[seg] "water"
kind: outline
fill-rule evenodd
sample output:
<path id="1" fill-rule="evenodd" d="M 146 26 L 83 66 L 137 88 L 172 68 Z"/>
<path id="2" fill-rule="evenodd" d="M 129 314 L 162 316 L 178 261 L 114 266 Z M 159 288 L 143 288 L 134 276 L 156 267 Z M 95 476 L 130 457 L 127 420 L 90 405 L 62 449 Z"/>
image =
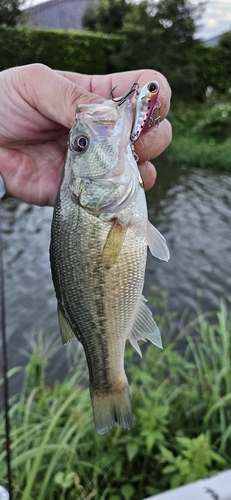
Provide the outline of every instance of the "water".
<path id="1" fill-rule="evenodd" d="M 161 262 L 148 255 L 145 289 L 145 296 L 150 295 L 150 286 L 157 285 L 169 291 L 169 308 L 181 314 L 186 311 L 189 317 L 196 314 L 195 310 L 199 307 L 202 311 L 213 310 L 219 307 L 220 299 L 230 294 L 231 290 L 231 174 L 217 173 L 208 170 L 190 169 L 158 162 L 158 177 L 155 187 L 148 193 L 149 219 L 163 234 L 167 240 L 171 256 L 169 263 Z M 31 206 L 12 200 L 6 200 L 2 206 L 4 253 L 6 305 L 9 360 L 10 366 L 22 365 L 27 361 L 21 349 L 28 350 L 24 335 L 30 336 L 43 328 L 47 336 L 55 332 L 59 339 L 59 333 L 56 310 L 56 301 L 50 274 L 49 259 L 49 244 L 52 209 Z M 49 376 L 51 380 L 61 379 L 66 370 L 66 350 L 62 347 L 60 339 L 60 351 L 55 357 L 50 370 Z M 11 380 L 11 391 L 16 392 L 22 380 L 18 376 Z"/>
<path id="2" fill-rule="evenodd" d="M 231 174 L 227 174 L 198 169 L 191 169 L 166 165 L 162 165 L 158 172 L 158 178 L 155 197 L 155 189 L 148 194 L 149 216 L 151 222 L 159 228 L 167 240 L 171 256 L 169 263 L 159 263 L 148 257 L 146 286 L 157 284 L 169 291 L 169 301 L 171 309 L 180 313 L 187 310 L 191 313 L 199 308 L 203 311 L 210 311 L 219 307 L 220 300 L 231 293 Z"/>

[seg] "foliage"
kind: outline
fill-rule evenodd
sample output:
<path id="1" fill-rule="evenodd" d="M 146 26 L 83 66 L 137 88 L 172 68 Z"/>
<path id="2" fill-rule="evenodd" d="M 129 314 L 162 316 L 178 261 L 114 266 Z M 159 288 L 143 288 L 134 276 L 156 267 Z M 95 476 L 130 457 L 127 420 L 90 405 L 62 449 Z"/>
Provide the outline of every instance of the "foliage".
<path id="1" fill-rule="evenodd" d="M 146 21 L 150 25 L 147 27 L 159 28 L 164 28 L 166 37 L 181 39 L 182 44 L 186 38 L 191 38 L 195 32 L 196 28 L 196 22 L 203 7 L 203 2 L 200 2 L 196 7 L 188 0 L 160 0 L 154 4 L 152 0 L 142 0 L 140 9 L 140 4 L 135 4 L 128 3 L 124 0 L 101 0 L 100 2 L 96 2 L 94 6 L 87 9 L 83 17 L 83 21 L 86 28 L 94 31 L 111 32 L 111 29 L 120 33 L 124 22 L 128 21 L 131 14 L 137 16 L 141 11 L 145 11 L 146 15 Z M 144 18 L 139 22 L 143 32 L 147 29 L 141 22 Z"/>
<path id="2" fill-rule="evenodd" d="M 219 42 L 220 47 L 221 47 L 226 50 L 231 50 L 231 31 L 224 33 L 221 37 L 220 41 Z"/>
<path id="3" fill-rule="evenodd" d="M 202 2 L 195 8 L 189 0 L 161 0 L 153 5 L 152 0 L 144 0 L 138 3 L 128 3 L 124 0 L 102 0 L 89 9 L 83 19 L 86 27 L 94 31 L 113 32 L 123 36 L 121 48 L 112 54 L 112 64 L 117 71 L 147 67 L 153 67 L 166 75 L 172 87 L 186 91 L 193 88 L 195 81 L 194 75 L 195 69 L 195 64 L 190 55 L 193 48 L 197 43 L 193 38 L 196 28 L 196 23 L 202 7 Z M 115 14 L 117 8 L 120 15 Z"/>
<path id="4" fill-rule="evenodd" d="M 131 4 L 129 4 L 124 0 L 101 0 L 101 1 L 86 9 L 82 18 L 83 26 L 89 30 L 94 31 L 98 31 L 106 33 L 117 33 L 121 30 L 123 23 L 124 17 L 130 12 L 132 8 Z"/>
<path id="5" fill-rule="evenodd" d="M 189 0 L 160 0 L 155 3 L 151 0 L 144 0 L 140 2 L 131 3 L 124 0 L 102 0 L 89 9 L 84 16 L 84 22 L 87 29 L 109 33 L 116 33 L 122 36 L 121 46 L 111 54 L 111 63 L 113 70 L 120 71 L 152 67 L 161 72 L 167 77 L 175 95 L 183 95 L 194 100 L 204 101 L 206 89 L 209 85 L 221 93 L 225 93 L 229 91 L 231 76 L 231 54 L 230 33 L 226 34 L 221 38 L 220 43 L 217 47 L 207 47 L 194 37 L 198 23 L 205 7 L 205 1 L 194 3 Z"/>
<path id="6" fill-rule="evenodd" d="M 224 301 L 219 312 L 209 318 L 201 315 L 196 318 L 179 333 L 176 340 L 167 343 L 162 352 L 151 345 L 145 350 L 142 361 L 138 364 L 137 355 L 130 347 L 126 353 L 126 367 L 131 383 L 132 402 L 134 411 L 134 426 L 127 432 L 117 427 L 103 437 L 94 432 L 89 393 L 86 387 L 86 365 L 82 357 L 76 360 L 76 372 L 70 374 L 63 382 L 50 387 L 45 383 L 44 368 L 44 353 L 48 352 L 46 344 L 42 351 L 34 348 L 36 355 L 30 358 L 25 373 L 25 385 L 19 400 L 12 402 L 10 411 L 12 463 L 14 490 L 13 500 L 91 500 L 128 500 L 134 498 L 139 500 L 149 495 L 199 479 L 225 469 L 231 465 L 231 367 L 230 363 L 231 349 L 231 316 Z M 162 322 L 163 337 L 171 320 L 165 304 L 158 306 L 164 295 L 153 293 L 156 312 L 162 315 L 165 310 L 165 318 Z M 187 339 L 185 351 L 181 355 L 176 349 L 178 342 Z M 0 431 L 1 450 L 4 446 L 4 424 L 1 418 Z M 1 466 L 0 482 L 6 486 L 6 470 Z M 4 464 L 5 451 L 0 452 L 0 463 Z M 37 370 L 40 351 L 41 370 Z M 31 373 L 33 373 L 33 388 L 31 384 Z M 32 366 L 36 358 L 36 369 Z"/>
<path id="7" fill-rule="evenodd" d="M 73 31 L 38 29 L 31 29 L 23 27 L 9 28 L 0 26 L 0 71 L 9 67 L 39 62 L 47 65 L 55 69 L 74 71 L 91 74 L 96 73 L 105 73 L 111 68 L 108 66 L 110 53 L 115 50 L 119 46 L 120 42 L 119 38 L 114 36 Z"/>
<path id="8" fill-rule="evenodd" d="M 20 8 L 21 2 L 20 0 L 1 0 L 0 7 L 0 25 L 5 24 L 3 25 L 11 26 L 15 26 L 18 22 L 20 18 L 21 14 Z"/>
<path id="9" fill-rule="evenodd" d="M 224 48 L 221 38 L 220 45 L 213 47 L 207 47 L 198 42 L 191 54 L 191 59 L 194 64 L 195 69 L 194 76 L 196 83 L 192 93 L 193 96 L 200 100 L 204 100 L 205 92 L 208 86 L 213 88 L 217 92 L 224 94 L 228 93 L 231 87 L 230 85 L 231 73 L 231 48 L 228 44 Z"/>
<path id="10" fill-rule="evenodd" d="M 173 129 L 173 140 L 167 151 L 167 155 L 171 158 L 183 164 L 196 166 L 204 168 L 209 167 L 215 167 L 221 170 L 231 170 L 230 156 L 231 142 L 231 124 L 230 126 L 231 110 L 230 99 L 229 94 L 221 95 L 209 86 L 206 92 L 207 95 L 205 103 L 201 103 L 197 101 L 193 103 L 189 101 L 175 100 L 170 115 L 170 119 Z"/>

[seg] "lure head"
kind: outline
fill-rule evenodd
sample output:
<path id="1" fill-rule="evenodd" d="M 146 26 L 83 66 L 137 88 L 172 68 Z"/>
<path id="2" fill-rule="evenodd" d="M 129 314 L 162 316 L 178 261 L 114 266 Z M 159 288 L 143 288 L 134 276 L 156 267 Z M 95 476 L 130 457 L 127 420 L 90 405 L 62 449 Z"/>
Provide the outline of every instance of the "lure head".
<path id="1" fill-rule="evenodd" d="M 149 91 L 149 98 L 152 99 L 159 91 L 159 84 L 156 82 L 150 82 L 145 86 L 144 86 L 141 92 L 141 94 L 144 90 L 145 96 Z"/>
<path id="2" fill-rule="evenodd" d="M 140 136 L 144 129 L 147 125 L 149 126 L 150 119 L 156 108 L 159 104 L 158 97 L 160 87 L 157 81 L 151 81 L 143 87 L 137 98 L 136 105 L 136 111 L 135 118 L 131 135 L 131 139 L 134 143 Z"/>

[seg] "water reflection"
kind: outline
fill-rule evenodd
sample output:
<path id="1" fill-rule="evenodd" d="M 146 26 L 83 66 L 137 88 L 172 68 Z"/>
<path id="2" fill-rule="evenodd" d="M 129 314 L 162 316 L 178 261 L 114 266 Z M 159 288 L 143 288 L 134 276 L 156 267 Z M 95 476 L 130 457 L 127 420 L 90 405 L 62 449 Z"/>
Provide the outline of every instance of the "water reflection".
<path id="1" fill-rule="evenodd" d="M 163 233 L 167 240 L 170 250 L 171 258 L 169 264 L 154 262 L 149 254 L 148 258 L 146 287 L 147 291 L 151 284 L 157 284 L 169 290 L 170 309 L 180 312 L 186 309 L 191 311 L 198 307 L 202 310 L 212 310 L 219 307 L 220 299 L 231 292 L 231 232 L 230 228 L 231 216 L 231 175 L 196 169 L 186 169 L 162 164 L 158 170 L 157 201 L 155 197 L 155 187 L 148 195 L 149 215 L 150 219 Z M 167 179 L 170 171 L 170 185 Z"/>

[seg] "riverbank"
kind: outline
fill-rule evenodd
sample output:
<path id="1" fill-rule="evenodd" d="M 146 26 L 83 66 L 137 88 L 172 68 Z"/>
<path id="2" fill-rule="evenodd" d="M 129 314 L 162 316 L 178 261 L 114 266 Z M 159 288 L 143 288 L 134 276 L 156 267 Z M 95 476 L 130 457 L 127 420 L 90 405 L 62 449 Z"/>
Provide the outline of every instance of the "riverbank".
<path id="1" fill-rule="evenodd" d="M 183 165 L 204 168 L 214 168 L 221 171 L 231 171 L 231 107 L 228 96 L 220 97 L 210 95 L 204 104 L 196 101 L 192 102 L 174 102 L 169 118 L 173 128 L 173 140 L 166 153 L 169 159 L 176 161 Z"/>
<path id="2" fill-rule="evenodd" d="M 46 384 L 45 370 L 51 350 L 55 350 L 55 341 L 40 334 L 33 346 L 33 352 L 24 371 L 24 384 L 20 397 L 12 399 L 10 412 L 11 426 L 11 441 L 14 500 L 87 500 L 128 500 L 134 498 L 139 499 L 210 476 L 231 466 L 231 369 L 230 365 L 231 351 L 231 314 L 223 301 L 220 310 L 214 314 L 198 316 L 176 335 L 164 343 L 163 352 L 151 344 L 147 349 L 142 345 L 143 357 L 139 364 L 137 355 L 131 347 L 126 350 L 126 369 L 130 382 L 135 424 L 129 432 L 116 428 L 104 436 L 98 436 L 94 430 L 87 377 L 86 365 L 84 359 L 73 360 L 72 370 L 64 381 L 51 387 Z M 165 295 L 154 290 L 155 316 L 165 340 L 173 319 L 166 305 Z M 0 484 L 7 487 L 6 478 L 5 451 L 0 452 Z M 0 426 L 0 449 L 4 450 L 4 419 L 1 415 Z M 177 347 L 183 341 L 187 345 L 181 355 Z M 15 368 L 9 376 L 15 376 L 22 368 Z"/>

